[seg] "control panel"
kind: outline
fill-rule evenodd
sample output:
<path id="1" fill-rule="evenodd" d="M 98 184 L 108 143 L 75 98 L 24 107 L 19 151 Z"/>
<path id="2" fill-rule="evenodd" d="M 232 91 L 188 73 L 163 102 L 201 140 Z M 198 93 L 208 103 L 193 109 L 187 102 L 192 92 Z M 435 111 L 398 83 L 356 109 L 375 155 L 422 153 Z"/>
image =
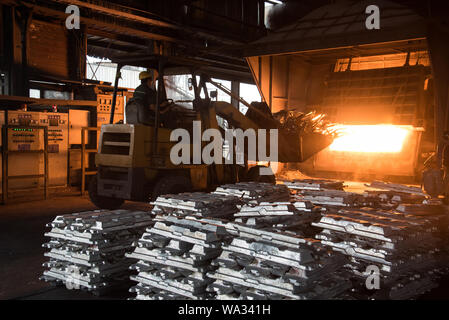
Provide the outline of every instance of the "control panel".
<path id="1" fill-rule="evenodd" d="M 8 157 L 8 176 L 34 175 L 44 173 L 44 165 L 43 154 L 35 153 L 27 153 L 26 151 L 44 150 L 44 130 L 31 127 L 40 126 L 39 120 L 40 112 L 16 111 L 9 110 L 6 121 L 10 127 L 8 130 L 8 149 L 12 151 L 23 151 L 23 153 L 11 153 Z M 9 181 L 9 190 L 36 188 L 35 187 L 43 184 L 43 180 L 38 178 L 31 178 L 27 179 L 14 179 Z M 18 126 L 28 126 L 32 128 L 21 128 Z"/>
<path id="2" fill-rule="evenodd" d="M 40 150 L 44 148 L 44 133 L 42 129 L 25 128 L 13 127 L 8 129 L 8 149 L 14 151 L 19 151 Z M 13 111 L 8 111 L 8 124 L 11 126 L 27 126 L 31 127 L 35 126 L 39 126 L 39 112 Z"/>
<path id="3" fill-rule="evenodd" d="M 110 123 L 110 116 L 112 108 L 112 101 L 113 95 L 98 94 L 97 97 L 97 127 L 101 127 L 102 125 Z M 125 101 L 124 96 L 117 95 L 116 104 L 114 114 L 114 119 L 113 123 L 117 123 L 121 120 L 124 121 L 124 105 Z"/>
<path id="4" fill-rule="evenodd" d="M 12 151 L 33 151 L 42 150 L 44 146 L 44 133 L 42 129 L 26 128 L 8 128 L 8 149 Z"/>
<path id="5" fill-rule="evenodd" d="M 10 125 L 25 126 L 39 126 L 39 116 L 40 112 L 17 111 L 8 111 L 8 124 Z"/>
<path id="6" fill-rule="evenodd" d="M 112 103 L 113 95 L 99 94 L 97 96 L 97 113 L 110 113 L 112 109 Z M 115 110 L 115 113 L 119 114 L 123 114 L 124 112 L 124 97 L 122 96 L 117 95 Z"/>
<path id="7" fill-rule="evenodd" d="M 40 113 L 40 126 L 48 126 L 48 153 L 56 153 L 63 152 L 67 149 L 68 139 L 68 114 L 64 114 Z"/>
<path id="8" fill-rule="evenodd" d="M 106 124 L 110 124 L 110 113 L 101 113 L 97 114 L 97 127 L 101 128 L 102 125 Z M 114 114 L 114 118 L 113 123 L 116 123 L 120 121 L 120 120 L 124 120 L 123 114 Z"/>
<path id="9" fill-rule="evenodd" d="M 68 113 L 40 113 L 39 118 L 39 124 L 42 126 L 47 126 L 48 130 L 48 148 L 47 146 L 48 154 L 49 176 L 49 186 L 67 186 L 68 162 L 68 128 L 69 123 L 68 118 Z"/>

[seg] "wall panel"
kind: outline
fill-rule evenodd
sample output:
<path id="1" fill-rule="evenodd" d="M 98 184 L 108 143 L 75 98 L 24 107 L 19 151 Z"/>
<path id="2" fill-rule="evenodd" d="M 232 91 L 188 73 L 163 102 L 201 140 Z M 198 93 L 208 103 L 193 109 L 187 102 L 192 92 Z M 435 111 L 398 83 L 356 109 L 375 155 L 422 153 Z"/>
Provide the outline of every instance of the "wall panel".
<path id="1" fill-rule="evenodd" d="M 68 53 L 68 42 L 67 31 L 63 25 L 54 24 L 34 19 L 32 19 L 28 32 L 28 64 L 30 76 L 35 76 L 46 75 L 64 78 L 65 79 L 69 79 L 69 57 L 72 53 Z"/>

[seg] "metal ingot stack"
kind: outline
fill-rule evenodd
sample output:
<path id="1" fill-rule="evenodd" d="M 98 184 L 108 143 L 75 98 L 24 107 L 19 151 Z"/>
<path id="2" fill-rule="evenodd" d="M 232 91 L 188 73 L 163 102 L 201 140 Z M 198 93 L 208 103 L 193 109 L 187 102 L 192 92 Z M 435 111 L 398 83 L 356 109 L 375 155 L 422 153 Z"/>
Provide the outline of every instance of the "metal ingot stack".
<path id="1" fill-rule="evenodd" d="M 328 207 L 356 207 L 364 205 L 371 204 L 372 198 L 367 195 L 364 195 L 352 192 L 347 192 L 343 190 L 344 182 L 340 181 L 317 179 L 303 179 L 301 180 L 284 181 L 284 183 L 294 194 L 293 198 L 299 201 L 309 201 L 316 205 Z"/>
<path id="2" fill-rule="evenodd" d="M 427 197 L 427 194 L 423 192 L 421 188 L 420 187 L 408 186 L 405 185 L 386 182 L 378 181 L 374 181 L 372 182 L 366 186 L 373 188 L 395 192 L 402 194 L 409 194 L 411 195 Z"/>
<path id="3" fill-rule="evenodd" d="M 282 231 L 289 230 L 301 235 L 314 236 L 313 232 L 317 229 L 311 226 L 311 222 L 318 222 L 321 217 L 322 208 L 315 206 L 310 201 L 291 201 L 289 202 L 262 202 L 257 205 L 244 205 L 238 213 L 234 214 L 235 222 L 243 223 L 258 229 L 277 231 Z"/>
<path id="4" fill-rule="evenodd" d="M 300 190 L 296 195 L 292 196 L 299 201 L 309 201 L 315 205 L 327 207 L 357 207 L 371 204 L 371 199 L 360 194 L 356 193 L 339 190 L 309 190 Z"/>
<path id="5" fill-rule="evenodd" d="M 85 289 L 100 294 L 105 292 L 128 281 L 130 273 L 129 268 L 131 261 L 125 257 L 125 253 L 132 251 L 134 242 L 140 238 L 146 227 L 152 224 L 152 217 L 151 213 L 140 211 L 115 210 L 111 211 L 93 211 L 57 216 L 48 226 L 52 229 L 44 235 L 51 240 L 42 246 L 50 250 L 43 255 L 51 259 L 43 265 L 47 268 L 42 275 L 41 280 L 57 283 L 63 283 L 70 289 Z"/>
<path id="6" fill-rule="evenodd" d="M 376 200 L 377 207 L 388 209 L 394 208 L 402 204 L 420 204 L 427 199 L 426 197 L 421 195 L 392 191 L 386 190 L 365 190 L 363 196 L 371 198 L 375 198 Z"/>
<path id="7" fill-rule="evenodd" d="M 377 207 L 387 210 L 392 210 L 397 213 L 408 217 L 408 221 L 413 218 L 417 219 L 423 223 L 432 224 L 432 235 L 439 240 L 438 248 L 439 248 L 438 258 L 439 262 L 436 266 L 438 270 L 447 269 L 442 272 L 447 272 L 449 261 L 449 222 L 448 207 L 443 205 L 440 199 L 431 198 L 418 187 L 376 181 L 366 186 L 379 190 L 366 190 L 364 195 L 377 196 Z"/>
<path id="8" fill-rule="evenodd" d="M 256 229 L 234 223 L 229 223 L 226 228 L 235 236 L 230 244 L 222 246 L 224 252 L 213 262 L 219 269 L 208 273 L 209 277 L 216 280 L 207 289 L 217 293 L 217 299 L 328 299 L 336 297 L 350 288 L 350 282 L 339 276 L 337 271 L 342 268 L 344 259 L 338 254 L 332 255 L 315 240 L 302 238 L 290 233 L 270 232 Z"/>
<path id="9" fill-rule="evenodd" d="M 226 185 L 218 187 L 213 194 L 233 197 L 237 197 L 245 204 L 239 206 L 239 212 L 234 214 L 234 221 L 246 224 L 255 228 L 264 229 L 281 230 L 292 229 L 299 231 L 297 227 L 303 227 L 310 226 L 311 221 L 315 221 L 321 217 L 321 208 L 313 205 L 311 202 L 299 200 L 298 201 L 290 200 L 291 197 L 290 192 L 286 185 L 276 185 L 265 183 L 246 182 Z"/>
<path id="10" fill-rule="evenodd" d="M 447 206 L 442 205 L 441 201 L 437 199 L 429 199 L 420 204 L 410 204 L 404 203 L 396 207 L 395 211 L 408 217 L 413 217 L 424 224 L 425 223 L 431 226 L 427 230 L 431 231 L 433 237 L 437 239 L 437 243 L 438 251 L 436 255 L 437 262 L 436 267 L 432 272 L 434 277 L 443 276 L 449 274 L 449 218 Z"/>
<path id="11" fill-rule="evenodd" d="M 288 201 L 290 198 L 290 193 L 287 187 L 281 184 L 275 185 L 269 183 L 249 182 L 239 182 L 241 183 L 223 185 L 217 188 L 212 194 L 215 195 L 229 196 L 238 198 L 247 204 L 251 204 L 255 205 L 261 202 L 271 202 Z"/>
<path id="12" fill-rule="evenodd" d="M 373 181 L 372 183 L 366 186 L 371 188 L 375 188 L 375 190 L 365 190 L 364 195 L 367 197 L 376 198 L 378 206 L 387 209 L 396 207 L 402 204 L 421 204 L 429 198 L 421 189 L 417 187 L 413 187 L 397 184 L 381 182 L 377 181 Z"/>
<path id="13" fill-rule="evenodd" d="M 214 281 L 206 275 L 217 268 L 210 263 L 221 254 L 222 242 L 226 240 L 229 236 L 221 222 L 217 220 L 217 224 L 211 224 L 215 220 L 206 220 L 210 223 L 203 222 L 197 219 L 171 216 L 157 216 L 157 221 L 153 227 L 147 229 L 137 244 L 134 251 L 126 256 L 135 259 L 139 261 L 131 267 L 139 272 L 136 276 L 131 276 L 131 280 L 136 281 L 137 285 L 131 288 L 130 292 L 136 293 L 135 299 L 141 300 L 180 299 L 204 299 L 213 298 L 214 294 L 205 290 Z"/>
<path id="14" fill-rule="evenodd" d="M 316 238 L 337 252 L 345 254 L 348 258 L 347 269 L 352 271 L 355 276 L 355 280 L 361 287 L 365 287 L 365 281 L 369 275 L 368 267 L 373 266 L 378 268 L 380 280 L 380 289 L 363 293 L 373 298 L 382 298 L 397 299 L 414 298 L 433 287 L 439 259 L 439 239 L 434 236 L 435 226 L 432 221 L 424 218 L 399 212 L 389 211 L 371 208 L 363 208 L 359 209 L 340 210 L 336 213 L 324 215 L 318 223 L 311 224 L 324 230 Z M 422 285 L 417 285 L 418 281 Z"/>
<path id="15" fill-rule="evenodd" d="M 197 192 L 191 193 L 171 194 L 160 196 L 152 203 L 154 207 L 152 211 L 155 214 L 165 215 L 186 216 L 208 217 L 225 218 L 232 219 L 233 214 L 238 211 L 238 207 L 243 203 L 236 197 L 221 196 L 208 193 Z"/>
<path id="16" fill-rule="evenodd" d="M 317 191 L 324 190 L 343 190 L 344 185 L 343 181 L 328 180 L 318 179 L 296 179 L 291 181 L 285 181 L 284 183 L 289 189 L 296 190 L 313 190 Z"/>

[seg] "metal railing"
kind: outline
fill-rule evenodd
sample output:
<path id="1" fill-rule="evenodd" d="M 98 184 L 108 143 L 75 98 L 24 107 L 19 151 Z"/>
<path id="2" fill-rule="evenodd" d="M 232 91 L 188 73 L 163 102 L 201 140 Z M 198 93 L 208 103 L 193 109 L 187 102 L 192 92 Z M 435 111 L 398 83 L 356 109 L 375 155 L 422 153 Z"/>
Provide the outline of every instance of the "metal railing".
<path id="1" fill-rule="evenodd" d="M 100 132 L 101 128 L 95 127 L 83 127 L 81 131 L 81 142 L 82 140 L 81 149 L 81 194 L 84 195 L 85 193 L 85 188 L 86 176 L 89 175 L 93 175 L 97 174 L 97 170 L 90 170 L 90 172 L 86 166 L 86 155 L 90 154 L 91 153 L 97 153 L 98 151 L 98 144 L 99 138 L 97 133 L 97 142 L 96 141 L 97 148 L 94 149 L 90 148 L 91 149 L 86 148 L 86 137 L 87 137 L 86 133 L 90 131 L 93 131 Z M 87 162 L 87 167 L 88 165 L 88 160 Z"/>

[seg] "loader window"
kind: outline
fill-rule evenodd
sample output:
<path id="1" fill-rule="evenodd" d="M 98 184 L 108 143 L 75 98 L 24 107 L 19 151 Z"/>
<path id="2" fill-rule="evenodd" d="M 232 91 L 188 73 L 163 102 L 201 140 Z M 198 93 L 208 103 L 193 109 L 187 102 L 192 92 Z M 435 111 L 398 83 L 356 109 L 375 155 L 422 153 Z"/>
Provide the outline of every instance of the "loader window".
<path id="1" fill-rule="evenodd" d="M 188 109 L 193 109 L 192 100 L 194 99 L 194 95 L 193 90 L 191 92 L 189 89 L 189 85 L 188 80 L 190 77 L 190 75 L 184 75 L 164 76 L 164 81 L 166 92 L 167 99 L 172 99 L 175 103 L 184 107 Z"/>
<path id="2" fill-rule="evenodd" d="M 229 95 L 218 89 L 213 85 L 209 83 L 206 84 L 209 94 L 209 96 L 211 91 L 217 91 L 217 95 L 216 100 L 218 101 L 224 101 L 230 103 L 231 103 L 231 98 Z M 223 86 L 229 90 L 231 90 L 231 81 L 224 80 L 220 79 L 212 78 L 213 81 L 219 83 Z M 213 99 L 211 100 L 215 100 L 216 99 Z"/>
<path id="3" fill-rule="evenodd" d="M 256 85 L 244 83 L 240 83 L 240 97 L 244 99 L 245 101 L 249 103 L 254 102 L 261 102 L 261 96 L 259 91 Z M 241 103 L 239 103 L 239 111 L 244 114 L 246 114 L 248 107 Z"/>
<path id="4" fill-rule="evenodd" d="M 101 154 L 110 154 L 125 155 L 129 155 L 130 147 L 130 133 L 108 132 L 104 132 L 103 135 L 101 150 Z"/>

